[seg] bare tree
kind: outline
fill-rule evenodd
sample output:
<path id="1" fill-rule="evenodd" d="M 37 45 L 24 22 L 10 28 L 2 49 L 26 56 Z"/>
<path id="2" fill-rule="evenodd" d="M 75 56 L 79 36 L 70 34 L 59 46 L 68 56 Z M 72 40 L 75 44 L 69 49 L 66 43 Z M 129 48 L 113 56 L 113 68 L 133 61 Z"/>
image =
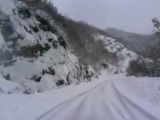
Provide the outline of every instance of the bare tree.
<path id="1" fill-rule="evenodd" d="M 152 21 L 156 30 L 156 34 L 160 35 L 160 22 L 158 18 L 153 18 Z"/>

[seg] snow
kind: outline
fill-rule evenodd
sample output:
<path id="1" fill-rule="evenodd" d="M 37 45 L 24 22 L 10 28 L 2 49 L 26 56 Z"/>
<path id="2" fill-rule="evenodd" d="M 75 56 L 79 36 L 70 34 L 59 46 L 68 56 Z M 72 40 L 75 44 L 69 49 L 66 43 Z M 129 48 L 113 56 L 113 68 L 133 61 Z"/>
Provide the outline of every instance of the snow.
<path id="1" fill-rule="evenodd" d="M 13 83 L 15 82 L 5 80 L 1 75 L 0 77 L 0 94 L 10 94 L 14 92 L 14 93 L 18 92 L 16 93 L 20 92 L 21 86 L 17 83 Z"/>
<path id="2" fill-rule="evenodd" d="M 43 56 L 36 59 L 32 62 L 29 62 L 29 59 L 23 58 L 24 57 L 18 58 L 16 58 L 16 61 L 13 66 L 9 66 L 6 68 L 2 66 L 0 67 L 3 72 L 3 74 L 7 75 L 8 73 L 10 74 L 10 78 L 15 81 L 18 82 L 24 86 L 25 86 L 26 89 L 30 89 L 34 92 L 35 90 L 33 89 L 37 89 L 37 90 L 42 92 L 56 88 L 55 85 L 56 80 L 58 79 L 62 79 L 62 77 L 65 81 L 65 76 L 67 76 L 68 72 L 72 70 L 74 66 L 71 66 L 67 60 L 68 58 L 63 57 L 60 51 L 61 51 L 61 48 L 56 49 L 58 50 L 51 49 L 44 54 Z M 46 69 L 50 66 L 53 66 L 55 71 L 55 76 L 50 76 L 50 75 L 42 76 L 40 83 L 37 83 L 31 80 L 31 78 L 33 75 L 37 75 L 41 74 L 42 70 L 42 69 Z M 65 65 L 57 65 L 59 63 L 64 61 L 65 63 L 66 61 Z M 70 63 L 74 64 L 75 61 L 73 59 Z M 47 76 L 50 78 L 48 79 L 46 79 L 46 77 Z M 70 55 L 69 58 L 74 56 Z M 52 60 L 49 58 L 53 58 Z M 53 64 L 56 63 L 58 63 L 57 64 Z M 43 60 L 43 64 L 42 62 Z M 71 73 L 73 73 L 74 71 Z M 55 56 L 57 57 L 54 57 Z M 24 90 L 25 92 L 25 89 Z"/>
<path id="3" fill-rule="evenodd" d="M 131 51 L 126 48 L 125 47 L 125 46 L 120 43 L 116 41 L 117 40 L 109 37 L 107 37 L 103 35 L 98 34 L 98 35 L 95 36 L 95 40 L 100 40 L 104 42 L 105 46 L 105 47 L 109 52 L 117 55 L 118 59 L 118 69 L 121 69 L 121 71 L 126 72 L 126 70 L 129 66 L 130 61 L 135 60 L 139 57 L 139 55 Z"/>
<path id="4" fill-rule="evenodd" d="M 76 120 L 106 120 L 107 118 L 110 120 L 116 120 L 114 119 L 123 120 L 125 119 L 130 120 L 148 120 L 150 119 L 155 120 L 160 119 L 159 113 L 160 107 L 160 89 L 159 78 L 150 78 L 146 77 L 140 78 L 132 77 L 128 77 L 121 75 L 109 76 L 103 71 L 102 75 L 97 79 L 92 82 L 88 83 L 83 82 L 82 84 L 77 85 L 73 85 L 60 89 L 53 90 L 48 92 L 28 95 L 21 94 L 1 95 L 0 104 L 0 120 Z"/>
<path id="5" fill-rule="evenodd" d="M 5 43 L 1 33 L 1 30 L 0 32 L 0 48 L 2 48 Z"/>
<path id="6" fill-rule="evenodd" d="M 52 108 L 72 98 L 73 98 L 79 94 L 81 94 L 87 91 L 91 88 L 95 86 L 97 84 L 101 84 L 99 83 L 103 81 L 95 81 L 92 83 L 83 83 L 77 86 L 73 85 L 61 89 L 53 90 L 48 92 L 42 93 L 33 94 L 29 95 L 20 94 L 2 95 L 0 95 L 1 99 L 0 100 L 0 120 L 34 120 Z"/>
<path id="7" fill-rule="evenodd" d="M 13 58 L 8 59 L 1 62 L 0 68 L 0 72 L 4 76 L 9 75 L 11 81 L 18 82 L 24 90 L 22 92 L 30 91 L 32 93 L 39 92 L 37 91 L 44 92 L 56 88 L 59 86 L 61 87 L 62 85 L 55 85 L 59 80 L 63 80 L 64 82 L 60 84 L 68 85 L 67 76 L 72 84 L 77 84 L 80 80 L 79 76 L 83 71 L 79 69 L 80 64 L 76 56 L 73 55 L 70 51 L 60 44 L 59 39 L 63 39 L 66 43 L 65 34 L 60 29 L 56 23 L 54 23 L 54 19 L 52 18 L 45 12 L 37 9 L 38 10 L 29 9 L 29 6 L 26 7 L 32 15 L 25 18 L 19 14 L 19 8 L 26 6 L 24 3 L 16 0 L 8 0 L 4 1 L 0 0 L 1 4 L 5 8 L 4 10 L 2 6 L 2 12 L 9 17 L 9 21 L 7 22 L 13 30 L 12 34 L 2 34 L 0 28 L 0 49 L 4 51 L 4 56 L 8 56 L 8 52 L 14 55 Z M 55 29 L 55 33 L 54 31 L 41 29 L 39 24 L 43 24 L 36 18 L 37 14 L 46 21 L 50 23 L 47 24 L 53 29 Z M 49 69 L 50 67 L 56 74 L 50 73 L 50 76 L 47 72 L 43 72 Z M 38 82 L 32 79 L 34 76 L 38 76 L 40 80 Z M 3 65 L 7 62 L 9 63 L 13 61 L 13 63 L 7 66 Z M 7 37 L 12 38 L 9 42 L 4 38 Z M 34 26 L 38 31 L 32 30 Z M 20 55 L 14 53 L 19 53 L 20 51 Z M 75 79 L 75 77 L 78 78 L 79 79 Z M 12 40 L 15 39 L 15 42 Z"/>
<path id="8" fill-rule="evenodd" d="M 131 77 L 127 77 L 121 74 L 119 75 L 111 76 L 112 71 L 113 73 L 120 69 L 126 70 L 131 60 L 137 59 L 138 55 L 135 53 L 127 49 L 121 44 L 114 39 L 101 35 L 95 36 L 95 40 L 100 40 L 104 41 L 106 48 L 109 52 L 117 55 L 118 59 L 118 67 L 110 64 L 108 64 L 108 69 L 103 71 L 99 77 L 92 80 L 92 82 L 85 82 L 84 76 L 85 74 L 84 70 L 79 70 L 79 65 L 78 58 L 69 51 L 58 44 L 58 48 L 53 48 L 52 44 L 47 39 L 52 39 L 58 43 L 58 37 L 63 36 L 65 39 L 65 35 L 60 29 L 59 31 L 53 20 L 47 14 L 42 11 L 33 11 L 32 16 L 25 19 L 22 18 L 16 13 L 17 7 L 21 7 L 26 4 L 19 2 L 14 5 L 14 0 L 0 0 L 0 7 L 3 12 L 8 15 L 14 31 L 10 38 L 13 38 L 19 35 L 18 43 L 18 47 L 31 47 L 36 44 L 40 44 L 44 47 L 46 43 L 51 47 L 40 56 L 37 55 L 33 57 L 14 56 L 12 60 L 16 60 L 13 64 L 8 66 L 0 65 L 0 71 L 3 76 L 10 75 L 10 80 L 7 80 L 0 75 L 0 120 L 66 120 L 106 120 L 107 118 L 110 120 L 125 120 L 123 119 L 132 120 L 137 120 L 160 119 L 158 111 L 160 111 L 160 89 L 159 78 L 151 78 L 145 77 L 141 78 Z M 40 24 L 34 15 L 38 14 L 47 21 L 51 21 L 51 25 L 58 31 L 54 33 L 39 28 L 37 24 Z M 0 48 L 3 50 L 9 50 L 8 46 L 11 42 L 6 43 L 0 31 Z M 47 69 L 52 66 L 56 75 L 52 75 L 47 73 L 43 75 L 42 71 Z M 34 75 L 40 75 L 42 81 L 36 82 L 30 78 Z M 57 80 L 65 80 L 65 84 L 58 87 L 56 84 Z M 72 82 L 70 86 L 63 88 L 60 87 L 67 86 L 67 75 Z M 37 27 L 38 31 L 30 30 L 30 26 Z M 21 94 L 25 92 L 34 93 L 29 95 Z M 93 72 L 94 70 L 88 65 L 88 70 Z M 15 10 L 15 14 L 13 14 L 13 9 Z"/>
<path id="9" fill-rule="evenodd" d="M 0 0 L 0 4 L 1 2 L 0 6 L 1 10 L 7 14 L 9 14 L 13 11 L 11 10 L 15 8 L 14 1 L 15 0 Z"/>

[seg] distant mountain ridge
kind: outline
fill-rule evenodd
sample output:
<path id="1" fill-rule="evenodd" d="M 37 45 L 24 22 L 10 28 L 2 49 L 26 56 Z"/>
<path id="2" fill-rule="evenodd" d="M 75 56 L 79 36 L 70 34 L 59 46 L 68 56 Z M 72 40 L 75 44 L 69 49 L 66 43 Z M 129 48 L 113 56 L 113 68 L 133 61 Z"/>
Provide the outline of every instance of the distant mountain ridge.
<path id="1" fill-rule="evenodd" d="M 153 34 L 149 35 L 143 35 L 135 33 L 128 32 L 121 30 L 113 28 L 110 28 L 106 29 L 106 31 L 107 33 L 118 41 L 125 45 L 128 49 L 134 51 L 139 54 L 145 57 L 146 57 L 156 60 L 160 58 L 160 55 L 158 54 L 160 51 L 160 46 L 159 48 L 160 42 L 160 38 L 157 36 Z"/>

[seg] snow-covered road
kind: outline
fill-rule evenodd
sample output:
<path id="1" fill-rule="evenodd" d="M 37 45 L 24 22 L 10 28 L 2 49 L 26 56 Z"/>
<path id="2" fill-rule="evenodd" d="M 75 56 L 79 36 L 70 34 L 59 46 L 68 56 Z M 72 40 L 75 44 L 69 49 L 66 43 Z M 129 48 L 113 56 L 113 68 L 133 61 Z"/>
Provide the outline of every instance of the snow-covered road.
<path id="1" fill-rule="evenodd" d="M 88 91 L 61 104 L 47 112 L 38 118 L 37 120 L 160 120 L 160 116 L 159 114 L 160 108 L 155 105 L 152 105 L 154 104 L 148 101 L 150 100 L 141 98 L 138 94 L 136 96 L 132 90 L 134 91 L 134 89 L 129 89 L 129 86 L 131 87 L 130 88 L 134 87 L 134 86 L 127 85 L 126 83 L 116 80 L 108 80 L 104 82 Z M 138 85 L 137 88 L 138 90 Z"/>
<path id="2" fill-rule="evenodd" d="M 0 120 L 160 120 L 160 78 L 152 78 L 144 77 L 140 78 L 134 77 L 127 77 L 123 75 L 119 75 L 111 76 L 104 74 L 102 76 L 88 83 L 82 83 L 78 85 L 72 85 L 64 88 L 46 92 L 44 93 L 38 93 L 29 95 L 21 94 L 13 94 L 9 95 L 5 94 L 0 95 Z"/>

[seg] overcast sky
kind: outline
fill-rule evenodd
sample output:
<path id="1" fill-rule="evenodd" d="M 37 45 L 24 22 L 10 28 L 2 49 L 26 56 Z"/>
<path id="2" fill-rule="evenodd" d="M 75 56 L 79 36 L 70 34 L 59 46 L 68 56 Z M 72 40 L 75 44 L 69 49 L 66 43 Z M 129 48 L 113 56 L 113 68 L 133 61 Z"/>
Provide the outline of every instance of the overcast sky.
<path id="1" fill-rule="evenodd" d="M 75 20 L 81 20 L 85 21 L 90 24 L 92 24 L 103 29 L 107 28 L 108 27 L 112 27 L 138 33 L 143 33 L 143 34 L 147 33 L 151 33 L 153 28 L 151 21 L 152 17 L 156 17 L 160 18 L 160 0 L 52 0 L 55 5 L 58 8 L 59 12 Z"/>

